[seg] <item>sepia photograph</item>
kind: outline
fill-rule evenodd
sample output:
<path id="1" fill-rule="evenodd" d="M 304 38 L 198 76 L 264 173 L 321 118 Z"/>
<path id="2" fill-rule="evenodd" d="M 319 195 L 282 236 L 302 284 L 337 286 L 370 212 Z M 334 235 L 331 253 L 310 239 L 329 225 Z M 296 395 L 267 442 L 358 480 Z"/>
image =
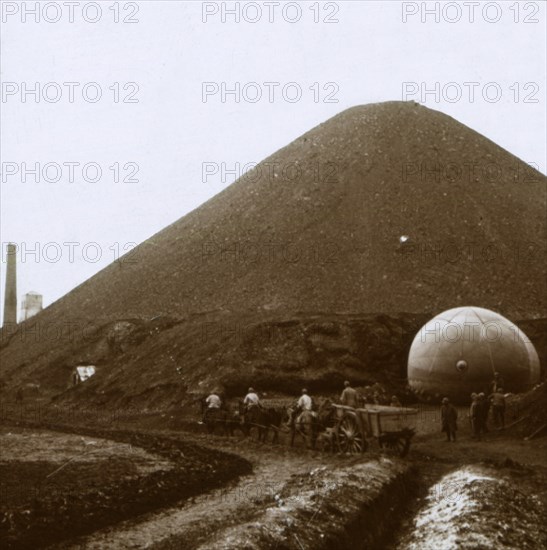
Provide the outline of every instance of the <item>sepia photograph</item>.
<path id="1" fill-rule="evenodd" d="M 205 1 L 201 0 L 0 0 L 0 548 L 8 550 L 540 550 L 547 546 L 547 4 L 544 0 L 451 1 L 355 0 Z"/>

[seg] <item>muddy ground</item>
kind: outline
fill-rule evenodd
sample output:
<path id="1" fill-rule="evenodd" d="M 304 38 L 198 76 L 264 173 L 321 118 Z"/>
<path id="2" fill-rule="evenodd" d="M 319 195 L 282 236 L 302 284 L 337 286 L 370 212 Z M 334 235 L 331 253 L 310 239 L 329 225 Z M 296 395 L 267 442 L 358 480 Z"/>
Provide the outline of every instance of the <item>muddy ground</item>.
<path id="1" fill-rule="evenodd" d="M 251 471 L 251 465 L 243 459 L 234 455 L 203 448 L 182 440 L 157 435 L 124 431 L 107 431 L 96 428 L 66 426 L 61 428 L 80 435 L 62 435 L 48 431 L 5 425 L 0 433 L 4 445 L 0 457 L 0 482 L 2 490 L 0 509 L 0 539 L 2 548 L 41 548 L 58 541 L 94 531 L 98 529 L 199 494 L 208 489 L 221 486 L 231 479 Z"/>
<path id="2" fill-rule="evenodd" d="M 491 431 L 483 442 L 471 439 L 462 408 L 457 443 L 447 443 L 440 434 L 436 409 L 424 409 L 419 416 L 419 431 L 406 460 L 382 452 L 373 444 L 366 454 L 354 458 L 308 450 L 301 440 L 291 450 L 283 433 L 280 445 L 262 444 L 239 435 L 229 438 L 201 433 L 194 419 L 173 419 L 161 414 L 121 421 L 107 427 L 72 425 L 63 428 L 78 434 L 77 449 L 101 436 L 113 443 L 100 443 L 102 461 L 72 461 L 62 469 L 75 495 L 66 508 L 58 507 L 60 489 L 39 499 L 45 510 L 45 526 L 23 514 L 17 528 L 1 532 L 12 548 L 151 548 L 155 550 L 209 548 L 275 548 L 279 549 L 362 548 L 414 549 L 419 548 L 543 548 L 547 535 L 541 519 L 547 507 L 547 438 L 526 441 L 502 431 Z M 58 452 L 47 458 L 37 446 L 36 460 L 17 460 L 15 465 L 1 454 L 2 473 L 13 479 L 33 480 L 55 470 L 71 456 L 67 449 L 68 441 L 58 440 Z M 30 504 L 19 500 L 9 501 L 3 517 Z M 20 429 L 11 425 L 4 428 L 2 438 Z M 161 468 L 146 472 L 152 456 Z M 436 513 L 444 522 L 428 522 Z M 132 446 L 135 461 L 125 445 Z M 464 502 L 465 514 L 457 512 Z M 100 488 L 92 486 L 100 478 Z"/>

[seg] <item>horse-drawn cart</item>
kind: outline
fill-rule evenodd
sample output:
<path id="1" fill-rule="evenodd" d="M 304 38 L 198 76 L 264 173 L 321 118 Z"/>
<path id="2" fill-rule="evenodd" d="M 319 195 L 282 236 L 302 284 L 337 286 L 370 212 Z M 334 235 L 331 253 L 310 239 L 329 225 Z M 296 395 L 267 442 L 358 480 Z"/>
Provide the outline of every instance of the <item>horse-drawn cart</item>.
<path id="1" fill-rule="evenodd" d="M 367 438 L 376 438 L 381 448 L 387 448 L 397 452 L 401 456 L 405 456 L 409 451 L 411 440 L 415 433 L 417 414 L 417 410 L 410 408 L 375 405 L 366 404 L 364 408 L 356 408 L 340 405 L 335 405 L 337 420 L 334 430 L 336 443 L 340 452 L 355 453 L 365 452 L 368 447 Z"/>

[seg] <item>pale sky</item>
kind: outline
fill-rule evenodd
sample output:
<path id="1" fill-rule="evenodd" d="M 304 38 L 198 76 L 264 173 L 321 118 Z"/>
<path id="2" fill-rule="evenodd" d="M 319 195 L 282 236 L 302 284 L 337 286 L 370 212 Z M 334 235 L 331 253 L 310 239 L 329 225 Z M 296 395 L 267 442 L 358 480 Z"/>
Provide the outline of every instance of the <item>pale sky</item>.
<path id="1" fill-rule="evenodd" d="M 47 306 L 110 263 L 119 252 L 141 242 L 204 202 L 235 180 L 234 174 L 221 174 L 221 167 L 232 170 L 250 163 L 256 163 L 326 119 L 351 106 L 389 100 L 414 100 L 450 115 L 546 173 L 546 2 L 425 2 L 430 14 L 421 10 L 423 2 L 377 1 L 313 2 L 197 2 L 182 1 L 100 2 L 2 2 L 1 47 L 1 236 L 2 248 L 0 304 L 4 304 L 5 242 L 18 243 L 18 298 L 30 290 L 42 293 Z M 220 170 L 204 177 L 203 163 Z M 437 82 L 441 93 L 421 96 L 420 90 L 434 90 Z M 220 95 L 239 85 L 239 94 Z M 39 4 L 39 14 L 27 13 Z M 30 173 L 38 162 L 38 175 Z"/>

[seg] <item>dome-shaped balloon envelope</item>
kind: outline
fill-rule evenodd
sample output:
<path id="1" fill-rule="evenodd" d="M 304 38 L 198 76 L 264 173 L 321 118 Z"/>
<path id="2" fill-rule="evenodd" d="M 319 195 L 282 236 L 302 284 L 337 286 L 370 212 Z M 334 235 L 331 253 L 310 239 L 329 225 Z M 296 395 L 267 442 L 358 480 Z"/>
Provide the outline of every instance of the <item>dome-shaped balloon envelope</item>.
<path id="1" fill-rule="evenodd" d="M 507 319 L 491 310 L 475 307 L 459 307 L 441 313 L 423 326 L 414 339 L 409 353 L 408 364 L 408 378 L 410 387 L 425 401 L 437 401 L 446 396 L 459 403 L 468 403 L 472 392 L 488 392 L 496 372 L 500 377 L 504 391 L 516 393 L 530 389 L 540 379 L 540 365 L 537 352 L 523 331 Z"/>

